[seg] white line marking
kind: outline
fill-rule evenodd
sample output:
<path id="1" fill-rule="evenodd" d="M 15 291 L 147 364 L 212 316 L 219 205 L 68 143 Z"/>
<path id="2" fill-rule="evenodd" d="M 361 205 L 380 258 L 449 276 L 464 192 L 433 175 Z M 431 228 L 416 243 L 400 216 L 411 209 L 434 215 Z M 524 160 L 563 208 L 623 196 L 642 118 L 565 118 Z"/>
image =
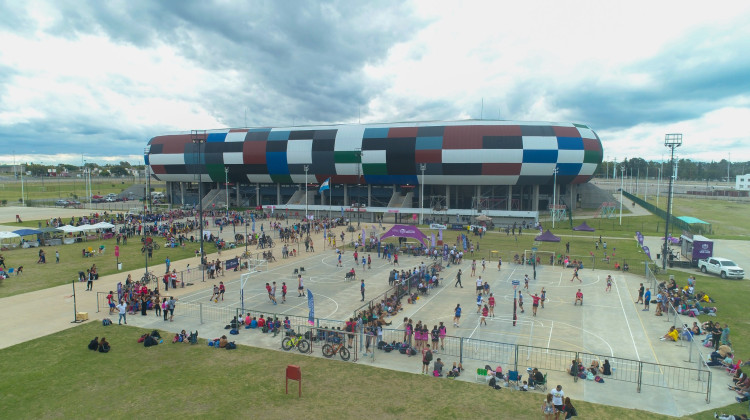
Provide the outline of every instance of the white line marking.
<path id="1" fill-rule="evenodd" d="M 552 333 L 554 325 L 554 321 L 551 321 L 550 331 L 547 346 L 547 353 L 549 353 L 550 343 L 551 345 Z"/>
<path id="2" fill-rule="evenodd" d="M 628 319 L 622 300 L 619 290 L 618 282 L 613 281 L 616 290 L 622 307 L 623 316 L 624 316 L 629 333 L 631 337 L 637 360 L 641 361 L 637 348 L 633 334 Z"/>

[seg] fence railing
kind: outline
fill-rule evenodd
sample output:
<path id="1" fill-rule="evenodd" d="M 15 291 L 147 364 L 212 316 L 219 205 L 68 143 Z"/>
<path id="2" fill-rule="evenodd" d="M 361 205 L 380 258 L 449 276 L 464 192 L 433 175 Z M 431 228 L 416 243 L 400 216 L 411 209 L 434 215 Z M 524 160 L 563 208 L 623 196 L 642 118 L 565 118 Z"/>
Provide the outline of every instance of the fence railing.
<path id="1" fill-rule="evenodd" d="M 605 378 L 608 380 L 615 380 L 635 384 L 638 393 L 644 385 L 694 393 L 705 394 L 706 402 L 710 402 L 712 373 L 706 366 L 704 356 L 695 356 L 702 361 L 695 367 L 684 367 L 646 362 L 613 356 L 509 343 L 505 343 L 454 336 L 446 336 L 441 341 L 441 345 L 434 351 L 442 356 L 457 357 L 462 364 L 472 361 L 493 366 L 497 364 L 504 365 L 510 371 L 535 367 L 541 370 L 569 373 L 573 360 L 580 361 L 582 366 L 590 366 L 594 360 L 601 366 L 604 360 L 608 360 L 613 373 Z M 383 340 L 387 342 L 403 342 L 405 338 L 405 331 L 396 329 L 383 329 Z"/>

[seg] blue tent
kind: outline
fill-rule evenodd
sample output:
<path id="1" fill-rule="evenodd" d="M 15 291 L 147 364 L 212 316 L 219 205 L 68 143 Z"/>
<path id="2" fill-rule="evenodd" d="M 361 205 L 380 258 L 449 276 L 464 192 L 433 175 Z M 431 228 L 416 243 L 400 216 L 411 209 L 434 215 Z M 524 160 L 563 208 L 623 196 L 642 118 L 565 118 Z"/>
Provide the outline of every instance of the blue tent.
<path id="1" fill-rule="evenodd" d="M 19 236 L 23 236 L 36 235 L 42 233 L 40 230 L 32 229 L 27 229 L 20 229 L 12 232 L 18 234 Z"/>

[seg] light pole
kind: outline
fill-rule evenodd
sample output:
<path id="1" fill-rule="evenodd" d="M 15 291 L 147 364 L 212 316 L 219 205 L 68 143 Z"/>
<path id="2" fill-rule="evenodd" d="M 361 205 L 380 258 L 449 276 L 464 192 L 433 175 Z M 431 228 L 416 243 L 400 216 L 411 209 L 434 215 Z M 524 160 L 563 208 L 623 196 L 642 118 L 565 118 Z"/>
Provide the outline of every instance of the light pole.
<path id="1" fill-rule="evenodd" d="M 225 180 L 226 200 L 226 211 L 228 215 L 229 207 L 229 191 L 228 176 L 229 168 L 225 167 Z"/>
<path id="2" fill-rule="evenodd" d="M 22 207 L 25 207 L 25 200 L 24 187 L 24 183 L 23 174 L 25 170 L 25 166 L 20 172 L 21 180 L 21 193 L 22 193 L 21 197 Z"/>
<path id="3" fill-rule="evenodd" d="M 362 149 L 359 148 L 355 149 L 357 153 L 357 191 L 357 215 L 358 229 L 360 225 L 360 214 L 361 206 L 360 199 L 361 201 L 360 190 L 361 187 L 360 182 L 360 178 L 361 156 L 361 150 Z"/>
<path id="4" fill-rule="evenodd" d="M 668 246 L 669 236 L 669 225 L 671 214 L 672 191 L 675 165 L 674 164 L 674 150 L 682 145 L 682 134 L 666 134 L 664 143 L 666 147 L 671 148 L 671 156 L 670 161 L 672 173 L 669 180 L 667 209 L 667 216 L 665 226 L 665 233 L 662 257 L 662 269 L 665 270 L 666 266 Z"/>
<path id="5" fill-rule="evenodd" d="M 556 204 L 556 177 L 558 173 L 558 169 L 556 165 L 553 171 L 554 178 L 553 179 L 553 196 L 552 209 L 551 207 L 552 213 L 551 212 L 552 218 L 552 225 L 553 229 L 555 228 L 556 210 L 555 206 Z"/>
<path id="6" fill-rule="evenodd" d="M 422 177 L 421 178 L 420 185 L 421 189 L 420 194 L 420 225 L 424 224 L 423 215 L 423 207 L 424 185 L 424 175 L 426 168 L 426 164 L 424 163 L 420 163 L 420 168 Z"/>
<path id="7" fill-rule="evenodd" d="M 307 229 L 307 235 L 309 238 L 309 231 L 308 200 L 308 175 L 309 165 L 304 165 L 305 177 L 305 222 Z"/>
<path id="8" fill-rule="evenodd" d="M 202 281 L 205 282 L 205 268 L 204 266 L 205 258 L 203 227 L 203 206 L 202 202 L 203 198 L 202 193 L 202 169 L 200 169 L 200 165 L 202 162 L 202 149 L 206 141 L 205 132 L 201 133 L 197 130 L 192 130 L 192 142 L 198 145 L 198 161 L 196 167 L 196 171 L 198 172 L 199 206 L 199 220 L 200 250 L 200 261 L 202 277 Z"/>
<path id="9" fill-rule="evenodd" d="M 622 223 L 622 218 L 623 198 L 624 178 L 625 169 L 624 165 L 622 166 L 621 167 L 621 184 L 620 193 L 621 191 L 620 198 L 620 209 L 619 224 L 621 227 Z"/>

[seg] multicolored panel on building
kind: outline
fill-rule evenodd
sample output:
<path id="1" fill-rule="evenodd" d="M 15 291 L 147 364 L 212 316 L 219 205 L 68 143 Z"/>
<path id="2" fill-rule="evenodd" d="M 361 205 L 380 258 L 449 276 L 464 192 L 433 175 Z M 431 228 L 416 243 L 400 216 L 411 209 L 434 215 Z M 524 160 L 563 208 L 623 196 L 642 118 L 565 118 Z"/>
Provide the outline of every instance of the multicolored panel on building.
<path id="1" fill-rule="evenodd" d="M 198 180 L 218 182 L 265 183 L 305 183 L 307 167 L 307 182 L 321 182 L 330 177 L 332 183 L 407 184 L 418 184 L 422 179 L 422 164 L 425 184 L 468 185 L 516 185 L 551 184 L 556 170 L 558 184 L 588 182 L 603 157 L 601 141 L 592 129 L 583 124 L 472 120 L 439 123 L 416 123 L 237 129 L 158 136 L 150 140 L 146 160 L 158 178 L 165 181 L 193 182 Z"/>

